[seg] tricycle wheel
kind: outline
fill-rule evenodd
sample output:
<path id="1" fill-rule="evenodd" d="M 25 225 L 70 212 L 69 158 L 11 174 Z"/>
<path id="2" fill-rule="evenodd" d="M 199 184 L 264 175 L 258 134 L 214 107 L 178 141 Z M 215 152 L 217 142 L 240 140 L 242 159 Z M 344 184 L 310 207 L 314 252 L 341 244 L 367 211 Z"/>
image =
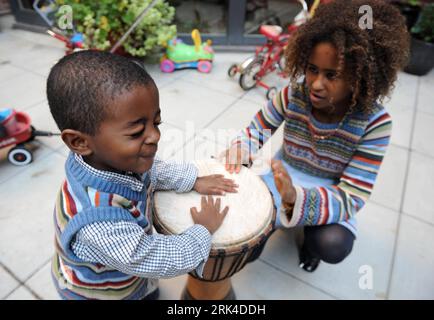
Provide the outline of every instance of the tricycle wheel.
<path id="1" fill-rule="evenodd" d="M 268 100 L 269 100 L 273 99 L 276 94 L 277 94 L 277 88 L 275 87 L 270 87 L 267 91 L 266 96 Z"/>
<path id="2" fill-rule="evenodd" d="M 206 60 L 204 61 L 199 61 L 197 67 L 198 71 L 204 73 L 209 73 L 211 71 L 212 67 L 212 63 L 210 61 L 206 61 Z"/>
<path id="3" fill-rule="evenodd" d="M 232 64 L 228 70 L 228 76 L 232 78 L 235 76 L 238 71 L 238 66 L 237 64 L 233 64 L 233 66 Z"/>
<path id="4" fill-rule="evenodd" d="M 282 54 L 279 60 L 278 65 L 279 68 L 281 72 L 284 72 L 286 67 L 286 58 L 284 54 L 282 52 Z"/>
<path id="5" fill-rule="evenodd" d="M 170 73 L 174 71 L 175 69 L 175 63 L 168 59 L 164 59 L 160 64 L 160 70 L 165 73 Z"/>
<path id="6" fill-rule="evenodd" d="M 12 148 L 8 153 L 8 161 L 15 165 L 20 166 L 26 165 L 32 162 L 33 158 L 33 156 L 31 152 L 24 147 L 20 146 L 19 146 Z"/>
<path id="7" fill-rule="evenodd" d="M 242 89 L 247 91 L 255 87 L 257 83 L 257 75 L 261 69 L 262 67 L 262 61 L 260 60 L 253 60 L 244 70 L 241 75 L 239 81 L 239 83 Z"/>

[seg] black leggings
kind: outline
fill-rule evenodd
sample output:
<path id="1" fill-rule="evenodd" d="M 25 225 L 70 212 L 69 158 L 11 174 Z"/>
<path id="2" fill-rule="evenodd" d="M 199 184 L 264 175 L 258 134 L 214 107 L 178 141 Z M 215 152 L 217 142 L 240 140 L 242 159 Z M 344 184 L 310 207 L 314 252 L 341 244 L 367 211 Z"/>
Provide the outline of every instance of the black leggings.
<path id="1" fill-rule="evenodd" d="M 355 238 L 352 232 L 340 224 L 329 224 L 331 225 L 314 226 L 304 227 L 304 247 L 312 257 L 320 259 L 325 262 L 333 264 L 336 264 L 344 260 L 351 252 Z"/>

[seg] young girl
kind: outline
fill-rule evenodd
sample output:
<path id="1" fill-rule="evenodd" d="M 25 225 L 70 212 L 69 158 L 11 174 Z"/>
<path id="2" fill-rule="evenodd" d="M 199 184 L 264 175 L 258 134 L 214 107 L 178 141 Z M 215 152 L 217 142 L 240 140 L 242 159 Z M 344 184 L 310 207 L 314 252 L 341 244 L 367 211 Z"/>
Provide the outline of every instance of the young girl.
<path id="1" fill-rule="evenodd" d="M 300 249 L 300 267 L 309 272 L 314 271 L 321 260 L 330 263 L 339 263 L 351 252 L 356 233 L 356 215 L 369 198 L 390 139 L 392 122 L 389 115 L 380 103 L 389 93 L 397 77 L 397 71 L 405 65 L 409 49 L 409 37 L 403 16 L 391 5 L 379 0 L 337 0 L 318 8 L 314 17 L 297 30 L 286 50 L 287 70 L 292 80 L 290 86 L 286 87 L 258 113 L 225 154 L 226 168 L 229 172 L 239 172 L 241 164 L 250 163 L 254 153 L 258 151 L 272 134 L 284 123 L 284 140 L 281 148 L 272 161 L 272 172 L 262 177 L 273 195 L 278 214 L 276 227 L 290 228 L 304 225 L 304 241 Z M 373 28 L 364 28 L 358 25 L 363 16 L 358 9 L 366 4 L 371 7 Z"/>

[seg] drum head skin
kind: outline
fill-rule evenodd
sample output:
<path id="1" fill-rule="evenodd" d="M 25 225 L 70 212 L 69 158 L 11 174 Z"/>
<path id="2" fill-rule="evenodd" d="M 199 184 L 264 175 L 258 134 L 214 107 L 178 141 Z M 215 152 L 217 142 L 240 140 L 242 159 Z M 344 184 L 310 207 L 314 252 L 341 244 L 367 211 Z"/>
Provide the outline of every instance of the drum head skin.
<path id="1" fill-rule="evenodd" d="M 262 231 L 269 225 L 272 219 L 274 210 L 272 197 L 267 187 L 260 177 L 243 166 L 239 174 L 231 174 L 226 171 L 224 165 L 215 160 L 207 160 L 205 161 L 197 161 L 195 164 L 199 171 L 199 177 L 214 174 L 222 174 L 227 178 L 233 179 L 239 185 L 238 189 L 238 193 L 228 193 L 224 196 L 220 196 L 222 205 L 221 210 L 227 205 L 229 206 L 229 211 L 222 225 L 214 234 L 212 238 L 212 245 L 214 249 L 227 247 L 233 245 L 238 245 L 261 235 Z M 194 191 L 187 193 L 177 193 L 173 191 L 156 191 L 154 197 L 154 204 L 155 220 L 169 232 L 173 234 L 180 234 L 193 225 L 193 221 L 190 212 L 190 207 L 196 207 L 199 211 L 201 208 L 201 195 Z"/>

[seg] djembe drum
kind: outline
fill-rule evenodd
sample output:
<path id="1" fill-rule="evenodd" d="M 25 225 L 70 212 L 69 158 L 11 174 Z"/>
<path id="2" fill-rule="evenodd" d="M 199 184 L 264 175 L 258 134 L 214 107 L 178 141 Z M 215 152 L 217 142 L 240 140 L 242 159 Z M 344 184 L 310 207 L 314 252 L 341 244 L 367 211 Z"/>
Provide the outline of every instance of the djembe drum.
<path id="1" fill-rule="evenodd" d="M 208 161 L 199 161 L 195 163 L 199 171 L 199 176 L 215 174 L 223 174 L 227 178 L 233 179 L 239 185 L 238 193 L 228 193 L 221 198 L 221 208 L 229 205 L 229 211 L 221 226 L 212 236 L 212 245 L 209 258 L 205 265 L 202 279 L 194 271 L 190 272 L 187 281 L 186 287 L 183 294 L 183 299 L 193 299 L 214 300 L 235 299 L 230 277 L 243 268 L 247 262 L 252 261 L 258 257 L 266 241 L 273 231 L 276 214 L 272 197 L 266 185 L 257 175 L 243 166 L 239 174 L 229 174 L 221 163 L 214 160 Z M 190 207 L 197 207 L 200 211 L 201 195 L 194 191 L 187 193 L 177 193 L 173 191 L 157 191 L 154 196 L 153 209 L 154 226 L 159 233 L 168 234 L 180 234 L 194 224 L 190 212 Z"/>

